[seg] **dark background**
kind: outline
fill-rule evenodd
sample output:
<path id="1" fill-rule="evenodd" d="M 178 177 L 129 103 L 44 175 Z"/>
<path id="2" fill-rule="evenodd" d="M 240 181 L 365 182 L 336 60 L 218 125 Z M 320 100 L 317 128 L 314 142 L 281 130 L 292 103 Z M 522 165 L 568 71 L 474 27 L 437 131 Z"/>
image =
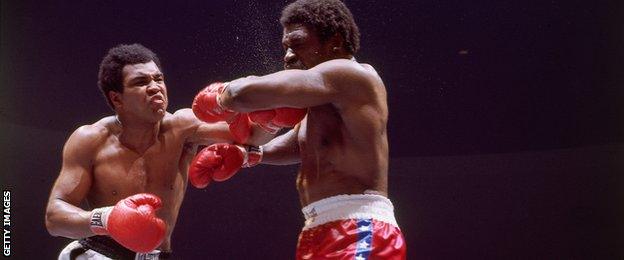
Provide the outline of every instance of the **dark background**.
<path id="1" fill-rule="evenodd" d="M 389 94 L 390 196 L 396 206 L 396 214 L 408 243 L 408 259 L 536 259 L 624 259 L 623 195 L 624 145 L 623 109 L 624 57 L 624 6 L 620 1 L 458 1 L 347 1 L 363 34 L 357 60 L 372 64 L 383 78 Z M 109 48 L 121 43 L 141 43 L 157 53 L 163 64 L 170 100 L 170 112 L 189 106 L 195 93 L 206 83 L 249 75 L 270 73 L 281 69 L 281 28 L 277 20 L 286 1 L 171 1 L 165 4 L 152 1 L 0 1 L 0 132 L 2 188 L 11 190 L 11 246 L 14 259 L 53 259 L 69 240 L 48 236 L 43 221 L 48 193 L 59 171 L 63 143 L 75 128 L 112 114 L 96 86 L 99 62 Z M 189 187 L 172 241 L 175 256 L 184 259 L 291 259 L 303 220 L 294 186 L 296 167 L 259 166 L 224 183 L 200 190 Z"/>

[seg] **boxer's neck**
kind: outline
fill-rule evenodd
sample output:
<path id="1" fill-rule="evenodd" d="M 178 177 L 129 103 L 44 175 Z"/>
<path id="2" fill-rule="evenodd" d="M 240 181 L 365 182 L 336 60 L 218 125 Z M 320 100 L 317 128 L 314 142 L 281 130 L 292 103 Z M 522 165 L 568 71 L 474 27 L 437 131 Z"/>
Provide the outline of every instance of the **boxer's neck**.
<path id="1" fill-rule="evenodd" d="M 160 121 L 155 123 L 143 123 L 136 121 L 129 120 L 125 120 L 117 115 L 115 118 L 116 119 L 116 123 L 121 129 L 118 139 L 122 145 L 140 154 L 144 153 L 147 149 L 153 145 L 157 139 L 160 129 Z"/>
<path id="2" fill-rule="evenodd" d="M 357 62 L 357 61 L 353 55 L 345 53 L 338 55 L 336 55 L 331 57 L 326 61 L 337 59 L 345 59 Z"/>

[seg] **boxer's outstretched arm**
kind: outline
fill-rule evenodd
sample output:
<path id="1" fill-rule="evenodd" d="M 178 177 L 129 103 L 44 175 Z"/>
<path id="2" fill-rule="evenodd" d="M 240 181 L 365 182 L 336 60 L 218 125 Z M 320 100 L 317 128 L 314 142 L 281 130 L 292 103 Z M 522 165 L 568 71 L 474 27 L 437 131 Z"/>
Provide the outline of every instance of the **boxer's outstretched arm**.
<path id="1" fill-rule="evenodd" d="M 298 130 L 299 132 L 300 125 L 298 125 L 286 133 L 277 137 L 265 145 L 263 145 L 263 153 L 261 163 L 265 164 L 276 165 L 284 165 L 297 164 L 301 162 L 301 158 L 299 152 L 299 148 L 297 140 Z"/>
<path id="2" fill-rule="evenodd" d="M 94 235 L 90 228 L 90 222 L 91 212 L 83 210 L 78 206 L 85 198 L 92 184 L 92 176 L 91 172 L 93 155 L 94 148 L 98 145 L 97 131 L 100 131 L 92 126 L 84 126 L 79 128 L 70 136 L 63 149 L 63 161 L 60 173 L 52 189 L 47 206 L 45 218 L 46 227 L 49 233 L 54 236 L 59 236 L 76 239 Z"/>
<path id="3" fill-rule="evenodd" d="M 284 107 L 306 108 L 330 103 L 335 105 L 339 109 L 345 105 L 355 102 L 362 98 L 362 91 L 369 91 L 368 87 L 372 86 L 370 74 L 362 66 L 355 62 L 341 59 L 328 61 L 320 64 L 313 68 L 306 70 L 286 70 L 259 77 L 251 77 L 243 78 L 232 81 L 220 96 L 220 104 L 225 108 L 240 112 L 254 111 Z"/>
<path id="4" fill-rule="evenodd" d="M 180 109 L 173 114 L 182 120 L 178 121 L 189 129 L 189 134 L 186 142 L 204 145 L 210 145 L 216 143 L 231 143 L 234 139 L 228 127 L 228 124 L 224 122 L 210 123 L 203 122 L 194 115 L 191 109 Z M 250 138 L 247 140 L 246 144 L 255 145 L 261 145 L 266 143 L 275 137 L 275 135 L 268 133 L 256 124 L 252 124 L 252 130 Z"/>

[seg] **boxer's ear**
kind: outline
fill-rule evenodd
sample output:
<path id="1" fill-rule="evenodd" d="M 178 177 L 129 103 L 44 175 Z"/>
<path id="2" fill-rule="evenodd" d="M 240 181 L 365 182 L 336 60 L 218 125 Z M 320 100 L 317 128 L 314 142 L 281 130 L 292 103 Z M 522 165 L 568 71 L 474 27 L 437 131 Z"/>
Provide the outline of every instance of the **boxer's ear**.
<path id="1" fill-rule="evenodd" d="M 109 91 L 108 94 L 108 96 L 112 104 L 113 104 L 114 108 L 118 108 L 122 106 L 123 104 L 121 98 L 121 93 L 113 91 Z"/>
<path id="2" fill-rule="evenodd" d="M 330 37 L 328 41 L 329 44 L 333 53 L 337 53 L 344 49 L 344 40 L 342 36 L 338 33 L 336 33 Z"/>

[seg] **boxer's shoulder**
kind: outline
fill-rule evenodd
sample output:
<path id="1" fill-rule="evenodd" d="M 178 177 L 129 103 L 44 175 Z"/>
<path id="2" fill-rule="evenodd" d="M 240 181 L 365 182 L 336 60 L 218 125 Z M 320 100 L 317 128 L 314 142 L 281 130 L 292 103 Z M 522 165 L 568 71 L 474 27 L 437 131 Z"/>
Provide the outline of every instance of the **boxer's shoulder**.
<path id="1" fill-rule="evenodd" d="M 375 86 L 380 80 L 380 78 L 376 71 L 371 65 L 357 62 L 352 60 L 344 59 L 334 59 L 321 63 L 312 69 L 316 71 L 322 75 L 326 83 L 329 83 L 338 89 L 343 89 L 342 86 L 349 86 L 343 90 L 352 90 L 351 86 L 355 85 L 364 86 Z"/>
<path id="2" fill-rule="evenodd" d="M 82 151 L 81 153 L 87 154 L 87 151 L 96 151 L 94 149 L 105 143 L 111 135 L 111 129 L 106 125 L 107 118 L 104 118 L 92 124 L 83 125 L 79 127 L 72 133 L 67 142 L 67 148 L 75 147 Z"/>
<path id="3" fill-rule="evenodd" d="M 339 70 L 337 71 L 356 73 L 368 74 L 372 73 L 377 74 L 373 66 L 369 64 L 365 63 L 360 63 L 354 60 L 348 59 L 332 59 L 319 64 L 315 67 L 317 68 L 330 71 L 334 71 Z"/>
<path id="4" fill-rule="evenodd" d="M 190 108 L 184 108 L 176 111 L 172 114 L 168 114 L 164 119 L 163 122 L 167 129 L 176 131 L 177 132 L 192 132 L 194 128 L 201 122 L 197 119 Z"/>
<path id="5" fill-rule="evenodd" d="M 369 104 L 378 98 L 380 93 L 380 89 L 384 88 L 381 79 L 372 66 L 347 59 L 335 59 L 324 62 L 313 68 L 323 77 L 323 82 L 336 93 L 340 93 L 338 97 L 333 103 L 339 110 L 343 110 L 354 105 L 358 107 L 363 104 Z"/>
<path id="6" fill-rule="evenodd" d="M 168 117 L 167 118 L 170 125 L 175 128 L 183 128 L 187 127 L 196 123 L 198 119 L 194 116 L 193 111 L 189 108 L 184 108 L 176 111 Z"/>
<path id="7" fill-rule="evenodd" d="M 108 135 L 112 132 L 112 126 L 113 122 L 108 121 L 115 121 L 114 117 L 105 117 L 94 123 L 80 126 L 74 131 L 79 134 L 86 135 L 92 137 L 96 137 Z"/>

